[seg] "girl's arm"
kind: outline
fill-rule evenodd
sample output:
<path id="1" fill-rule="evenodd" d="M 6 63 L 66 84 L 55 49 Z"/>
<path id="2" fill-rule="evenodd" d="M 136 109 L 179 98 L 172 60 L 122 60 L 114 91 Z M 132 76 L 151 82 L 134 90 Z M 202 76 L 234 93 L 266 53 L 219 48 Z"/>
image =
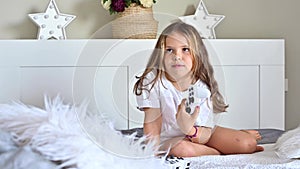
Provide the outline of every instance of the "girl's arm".
<path id="1" fill-rule="evenodd" d="M 162 118 L 161 113 L 159 108 L 144 108 L 145 115 L 144 120 L 144 125 L 143 130 L 144 128 L 144 134 L 150 139 L 148 140 L 155 141 L 156 146 L 159 146 L 160 142 L 160 135 L 162 123 Z"/>

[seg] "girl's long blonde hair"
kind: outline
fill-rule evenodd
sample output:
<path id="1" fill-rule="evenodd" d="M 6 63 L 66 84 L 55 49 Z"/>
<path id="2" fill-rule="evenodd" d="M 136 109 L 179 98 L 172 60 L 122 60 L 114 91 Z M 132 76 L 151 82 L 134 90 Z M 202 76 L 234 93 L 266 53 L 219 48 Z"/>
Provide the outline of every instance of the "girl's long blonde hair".
<path id="1" fill-rule="evenodd" d="M 191 53 L 194 57 L 194 61 L 192 69 L 193 76 L 195 80 L 200 80 L 206 84 L 211 92 L 211 98 L 213 105 L 213 109 L 215 113 L 225 112 L 228 106 L 225 102 L 223 97 L 219 91 L 218 83 L 215 79 L 214 75 L 214 71 L 212 66 L 209 60 L 208 53 L 204 44 L 197 30 L 192 26 L 187 24 L 180 21 L 176 21 L 178 22 L 173 23 L 166 28 L 164 30 L 159 37 L 154 50 L 151 55 L 148 61 L 146 68 L 143 73 L 138 79 L 134 86 L 134 93 L 137 95 L 142 95 L 143 90 L 150 92 L 157 80 L 162 78 L 164 71 L 163 61 L 165 49 L 166 42 L 166 38 L 171 34 L 175 32 L 180 34 L 184 36 L 188 41 Z M 147 84 L 143 84 L 146 77 L 146 75 L 151 72 L 155 73 L 155 78 Z M 146 87 L 151 84 L 150 88 Z"/>

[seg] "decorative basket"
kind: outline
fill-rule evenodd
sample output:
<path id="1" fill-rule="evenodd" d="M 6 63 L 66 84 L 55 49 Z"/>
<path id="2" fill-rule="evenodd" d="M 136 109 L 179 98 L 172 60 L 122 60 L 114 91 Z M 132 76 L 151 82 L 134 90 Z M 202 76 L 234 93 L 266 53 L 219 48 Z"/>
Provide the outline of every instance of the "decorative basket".
<path id="1" fill-rule="evenodd" d="M 157 34 L 158 22 L 154 19 L 153 15 L 153 11 L 152 8 L 145 8 L 139 5 L 133 3 L 123 12 L 118 13 L 116 18 L 112 23 L 112 32 L 113 38 L 128 39 L 128 38 L 135 39 L 155 39 Z"/>

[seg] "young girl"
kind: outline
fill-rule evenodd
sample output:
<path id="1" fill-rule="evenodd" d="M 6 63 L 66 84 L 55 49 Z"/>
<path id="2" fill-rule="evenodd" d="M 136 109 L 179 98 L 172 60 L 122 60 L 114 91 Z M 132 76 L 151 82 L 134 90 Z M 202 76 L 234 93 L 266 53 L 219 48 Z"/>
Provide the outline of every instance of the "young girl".
<path id="1" fill-rule="evenodd" d="M 257 141 L 260 137 L 259 133 L 255 131 L 243 131 L 220 127 L 212 123 L 213 114 L 218 113 L 225 112 L 227 107 L 222 96 L 219 91 L 217 82 L 214 77 L 214 73 L 213 68 L 209 61 L 208 54 L 201 37 L 196 29 L 189 25 L 179 21 L 168 26 L 159 37 L 154 50 L 148 62 L 145 70 L 134 86 L 134 91 L 137 96 L 138 107 L 145 112 L 144 125 L 144 134 L 157 143 L 164 150 L 170 149 L 169 154 L 181 157 L 190 157 L 204 155 L 231 154 L 238 153 L 251 153 L 264 150 L 263 148 L 257 145 Z M 192 85 L 202 88 L 210 89 L 211 95 L 207 103 L 197 106 L 192 114 L 187 113 L 185 104 L 186 100 L 182 94 Z M 195 124 L 198 115 L 202 122 L 196 125 Z"/>

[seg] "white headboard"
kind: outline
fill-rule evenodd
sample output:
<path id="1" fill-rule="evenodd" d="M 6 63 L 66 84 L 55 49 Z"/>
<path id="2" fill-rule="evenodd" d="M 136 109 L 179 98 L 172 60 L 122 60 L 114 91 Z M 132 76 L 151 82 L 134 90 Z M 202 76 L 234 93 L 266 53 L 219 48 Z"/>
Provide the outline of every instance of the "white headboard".
<path id="1" fill-rule="evenodd" d="M 116 122 L 115 126 L 119 129 L 124 129 L 142 126 L 143 118 L 143 113 L 137 110 L 132 90 L 136 75 L 142 71 L 155 44 L 156 40 L 144 40 L 140 39 L 134 40 L 101 39 L 97 40 L 63 40 L 59 41 L 17 40 L 0 40 L 0 103 L 6 103 L 12 100 L 20 100 L 24 103 L 42 107 L 44 94 L 53 97 L 60 93 L 67 103 L 79 103 L 84 99 L 89 99 L 91 111 L 103 112 Z M 211 56 L 211 61 L 215 69 L 221 90 L 230 106 L 228 112 L 224 114 L 220 122 L 224 126 L 238 128 L 269 128 L 284 129 L 284 40 L 278 39 L 267 40 L 262 39 L 258 40 L 250 39 L 230 40 L 217 39 L 205 41 Z"/>

